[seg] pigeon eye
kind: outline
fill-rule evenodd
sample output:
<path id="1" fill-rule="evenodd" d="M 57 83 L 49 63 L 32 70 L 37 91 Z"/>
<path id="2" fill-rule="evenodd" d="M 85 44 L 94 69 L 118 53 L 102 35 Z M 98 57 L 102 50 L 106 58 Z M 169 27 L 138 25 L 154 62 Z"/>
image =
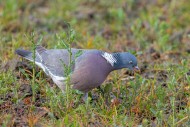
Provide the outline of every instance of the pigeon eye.
<path id="1" fill-rule="evenodd" d="M 132 61 L 129 61 L 129 64 L 132 64 Z"/>

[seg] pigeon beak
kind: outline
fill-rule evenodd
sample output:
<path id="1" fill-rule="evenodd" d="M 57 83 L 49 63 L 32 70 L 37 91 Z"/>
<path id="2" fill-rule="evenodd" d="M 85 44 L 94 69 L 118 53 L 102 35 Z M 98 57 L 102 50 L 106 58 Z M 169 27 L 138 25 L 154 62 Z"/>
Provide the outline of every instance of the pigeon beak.
<path id="1" fill-rule="evenodd" d="M 134 72 L 140 72 L 140 70 L 138 66 L 135 66 L 133 69 Z"/>

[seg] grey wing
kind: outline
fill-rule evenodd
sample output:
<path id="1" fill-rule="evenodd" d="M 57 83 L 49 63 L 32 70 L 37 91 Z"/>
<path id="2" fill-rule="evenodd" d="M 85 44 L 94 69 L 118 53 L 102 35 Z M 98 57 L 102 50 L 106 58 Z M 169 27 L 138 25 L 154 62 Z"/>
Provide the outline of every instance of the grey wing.
<path id="1" fill-rule="evenodd" d="M 66 76 L 64 74 L 64 65 L 68 65 L 69 63 L 69 52 L 65 49 L 56 49 L 44 50 L 43 47 L 39 46 L 36 50 L 39 57 L 40 57 L 41 61 L 41 62 L 44 66 L 46 70 L 47 73 L 48 71 L 48 75 L 52 75 L 62 77 Z M 79 50 L 75 49 L 72 49 L 72 58 L 74 61 L 74 56 L 77 52 Z M 73 66 L 72 68 L 74 68 Z"/>
<path id="2" fill-rule="evenodd" d="M 64 65 L 68 66 L 69 64 L 70 59 L 69 56 L 70 55 L 68 51 L 69 50 L 63 49 L 49 49 L 51 50 L 46 50 L 46 51 L 42 53 L 42 56 L 43 62 L 42 62 L 46 67 L 53 75 L 60 76 L 65 76 L 64 72 L 65 70 Z M 75 60 L 79 61 L 85 57 L 85 55 L 83 55 L 84 54 L 88 52 L 96 52 L 96 50 L 86 50 L 76 49 L 72 48 L 71 50 L 72 54 L 71 58 L 73 63 L 71 67 L 71 71 L 73 71 L 75 67 Z M 82 54 L 82 55 L 81 55 L 77 58 L 76 58 L 78 54 L 82 53 L 80 54 Z"/>

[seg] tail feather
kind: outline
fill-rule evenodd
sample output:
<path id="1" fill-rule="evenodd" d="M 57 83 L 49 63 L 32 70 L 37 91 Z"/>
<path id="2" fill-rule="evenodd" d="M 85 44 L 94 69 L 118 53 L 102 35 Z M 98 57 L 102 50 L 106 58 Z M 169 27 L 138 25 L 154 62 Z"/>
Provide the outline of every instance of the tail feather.
<path id="1" fill-rule="evenodd" d="M 24 58 L 28 60 L 33 61 L 33 57 L 32 52 L 25 50 L 21 49 L 17 49 L 15 52 L 15 53 Z M 40 63 L 40 60 L 38 56 L 36 56 L 35 61 Z"/>

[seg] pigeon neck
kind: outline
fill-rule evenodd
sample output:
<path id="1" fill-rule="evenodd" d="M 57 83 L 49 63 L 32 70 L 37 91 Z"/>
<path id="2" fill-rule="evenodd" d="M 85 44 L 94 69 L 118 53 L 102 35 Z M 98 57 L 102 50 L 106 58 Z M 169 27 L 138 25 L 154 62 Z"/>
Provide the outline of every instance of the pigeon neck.
<path id="1" fill-rule="evenodd" d="M 120 53 L 112 53 L 112 55 L 116 60 L 116 61 L 113 66 L 113 70 L 116 70 L 124 68 L 124 65 L 121 58 Z"/>
<path id="2" fill-rule="evenodd" d="M 107 61 L 111 66 L 112 68 L 112 70 L 116 70 L 124 68 L 124 64 L 122 62 L 121 58 L 120 53 L 105 53 L 107 52 L 103 53 L 103 55 L 102 55 Z"/>

